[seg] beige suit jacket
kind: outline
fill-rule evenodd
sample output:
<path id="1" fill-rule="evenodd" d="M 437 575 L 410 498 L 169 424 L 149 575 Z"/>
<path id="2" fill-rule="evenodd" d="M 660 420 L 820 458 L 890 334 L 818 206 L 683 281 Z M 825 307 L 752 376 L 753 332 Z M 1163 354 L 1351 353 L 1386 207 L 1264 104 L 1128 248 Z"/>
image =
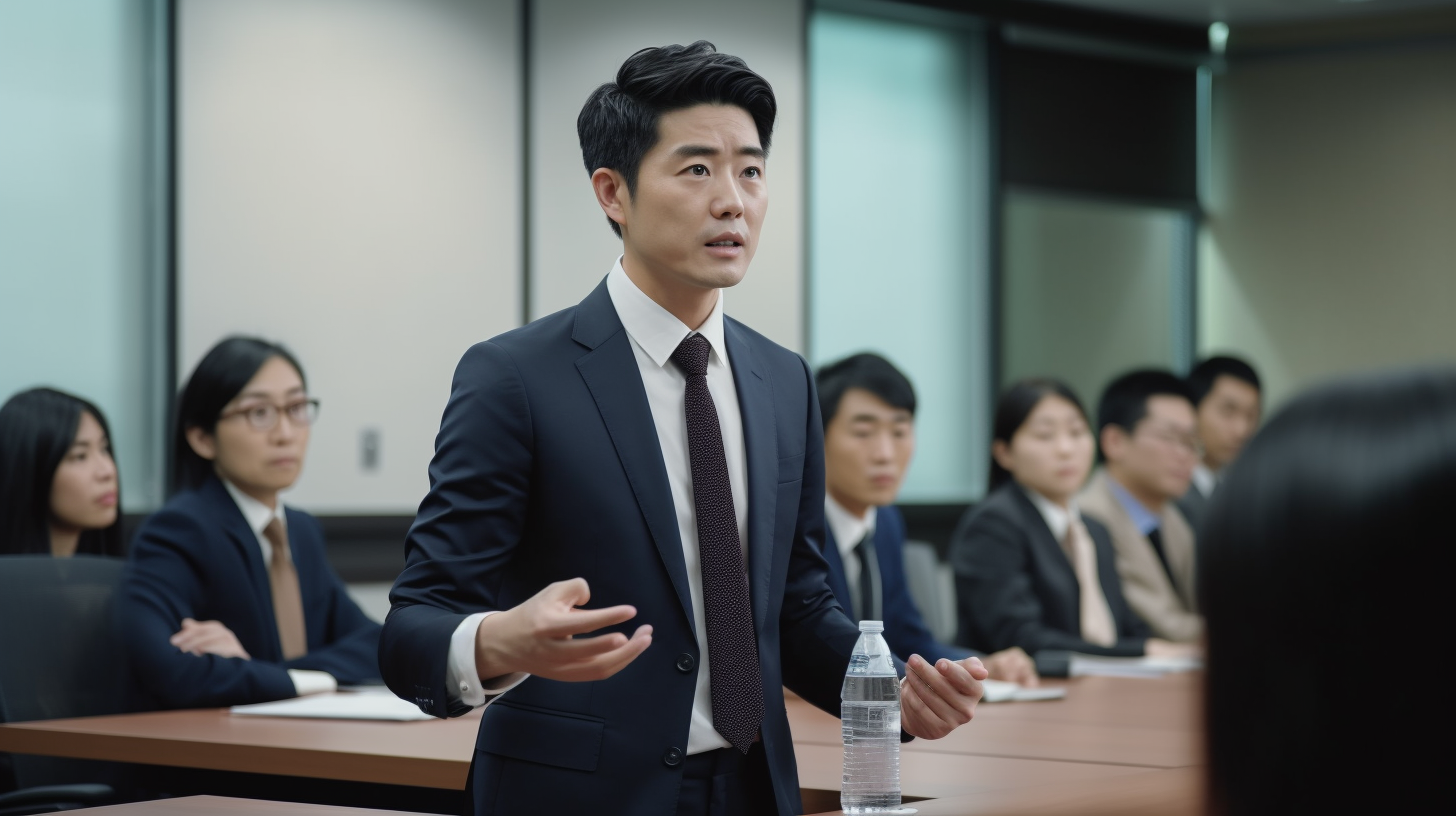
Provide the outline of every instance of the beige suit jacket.
<path id="1" fill-rule="evenodd" d="M 1146 621 L 1157 637 L 1177 642 L 1196 641 L 1202 634 L 1202 618 L 1196 613 L 1194 536 L 1191 528 L 1173 502 L 1167 502 L 1161 515 L 1161 533 L 1164 549 L 1174 580 L 1170 580 L 1152 544 L 1139 530 L 1112 490 L 1110 477 L 1100 468 L 1077 498 L 1080 510 L 1104 524 L 1110 532 L 1116 553 L 1117 568 L 1128 605 Z"/>

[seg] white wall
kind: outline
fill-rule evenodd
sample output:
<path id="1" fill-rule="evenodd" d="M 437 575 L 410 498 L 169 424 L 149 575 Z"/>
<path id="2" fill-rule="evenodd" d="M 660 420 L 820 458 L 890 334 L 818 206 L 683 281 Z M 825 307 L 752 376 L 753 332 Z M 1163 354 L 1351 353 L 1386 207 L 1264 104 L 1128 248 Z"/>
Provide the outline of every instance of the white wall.
<path id="1" fill-rule="evenodd" d="M 178 6 L 179 156 L 179 370 L 183 378 L 214 342 L 231 333 L 249 333 L 284 342 L 299 356 L 322 408 L 305 473 L 288 500 L 313 511 L 347 513 L 412 513 L 427 488 L 427 467 L 454 366 L 467 345 L 517 325 L 520 313 L 520 30 L 516 0 L 260 0 L 182 0 Z M 381 432 L 381 465 L 374 473 L 360 467 L 360 433 L 368 427 Z"/>
<path id="2" fill-rule="evenodd" d="M 612 80 L 624 59 L 643 47 L 708 39 L 721 51 L 739 56 L 774 87 L 779 110 L 768 166 L 770 205 L 759 248 L 745 281 L 726 294 L 726 312 L 791 349 L 803 349 L 803 270 L 804 10 L 800 0 L 742 0 L 729 4 L 704 0 L 636 0 L 612 3 L 595 0 L 542 0 L 532 3 L 530 79 L 531 144 L 530 241 L 531 317 L 539 317 L 579 303 L 609 270 L 622 248 L 593 197 L 576 133 L 576 118 L 587 96 L 600 84 Z"/>
<path id="3" fill-rule="evenodd" d="M 1070 384 L 1093 415 L 1102 390 L 1116 376 L 1139 367 L 1177 367 L 1175 312 L 1180 306 L 1175 278 L 1185 267 L 1179 255 L 1182 214 L 1171 210 L 1015 191 L 1006 197 L 1003 227 L 1004 271 L 1002 281 L 1003 382 L 1034 376 L 1054 376 Z"/>
<path id="4" fill-rule="evenodd" d="M 1201 247 L 1199 352 L 1233 351 L 1247 356 L 1265 376 L 1267 396 L 1276 404 L 1311 384 L 1349 371 L 1456 357 L 1456 81 L 1456 47 L 1436 44 L 1403 49 L 1361 50 L 1237 62 L 1215 84 L 1214 192 Z"/>

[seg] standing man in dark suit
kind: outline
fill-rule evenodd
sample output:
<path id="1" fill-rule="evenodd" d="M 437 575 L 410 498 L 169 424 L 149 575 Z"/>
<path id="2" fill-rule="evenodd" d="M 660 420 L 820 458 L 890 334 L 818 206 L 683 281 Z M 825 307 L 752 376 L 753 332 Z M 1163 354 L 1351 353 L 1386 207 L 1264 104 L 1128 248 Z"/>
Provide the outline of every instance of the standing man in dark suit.
<path id="1" fill-rule="evenodd" d="M 407 566 L 396 583 L 380 651 L 385 680 L 394 691 L 440 717 L 486 704 L 471 775 L 477 813 L 797 813 L 800 807 L 793 749 L 781 691 L 785 684 L 825 711 L 838 712 L 840 686 L 858 631 L 833 598 L 823 557 L 823 441 L 812 378 L 802 359 L 724 315 L 722 290 L 741 280 L 753 255 L 767 202 L 766 158 L 776 107 L 771 87 L 740 60 L 702 43 L 641 50 L 588 99 L 577 121 L 584 159 L 598 203 L 623 242 L 623 255 L 581 304 L 470 348 L 458 366 L 430 470 L 431 486 L 407 539 Z M 961 662 L 912 660 L 901 688 L 904 731 L 932 739 L 971 718 L 986 670 L 973 658 Z"/>
<path id="2" fill-rule="evenodd" d="M 896 656 L 906 661 L 915 653 L 929 660 L 961 660 L 977 652 L 936 641 L 911 595 L 904 565 L 905 523 L 894 503 L 914 452 L 916 395 L 908 378 L 890 362 L 877 354 L 861 353 L 822 367 L 816 375 L 825 435 L 826 477 L 825 511 L 827 524 L 824 553 L 830 572 L 830 584 L 844 609 L 864 620 L 883 620 L 885 639 Z M 992 679 L 1035 685 L 1038 681 L 1035 665 L 1028 654 L 1014 645 L 983 659 Z"/>
<path id="3" fill-rule="evenodd" d="M 1202 455 L 1193 472 L 1191 485 L 1177 503 L 1189 523 L 1196 529 L 1222 475 L 1257 429 L 1261 413 L 1261 386 L 1259 377 L 1251 365 L 1240 359 L 1227 356 L 1214 356 L 1201 361 L 1190 373 L 1187 379 L 1190 394 L 1195 406 L 1198 434 L 1202 447 Z"/>

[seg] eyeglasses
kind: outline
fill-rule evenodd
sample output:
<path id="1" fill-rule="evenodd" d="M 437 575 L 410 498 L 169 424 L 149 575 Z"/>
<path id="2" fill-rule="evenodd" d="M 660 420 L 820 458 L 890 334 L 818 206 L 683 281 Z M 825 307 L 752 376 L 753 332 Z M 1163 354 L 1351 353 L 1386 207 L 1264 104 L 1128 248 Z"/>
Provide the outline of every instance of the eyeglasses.
<path id="1" fill-rule="evenodd" d="M 254 429 L 260 431 L 268 431 L 276 426 L 281 415 L 286 414 L 290 422 L 295 426 L 304 427 L 310 426 L 317 418 L 319 407 L 319 400 L 311 398 L 288 403 L 282 406 L 271 403 L 257 404 L 225 412 L 219 416 L 219 421 L 235 416 L 243 415 Z"/>
<path id="2" fill-rule="evenodd" d="M 1195 435 L 1150 425 L 1141 425 L 1140 429 L 1149 437 L 1168 447 L 1177 447 L 1200 458 L 1204 455 L 1204 448 L 1202 443 Z"/>

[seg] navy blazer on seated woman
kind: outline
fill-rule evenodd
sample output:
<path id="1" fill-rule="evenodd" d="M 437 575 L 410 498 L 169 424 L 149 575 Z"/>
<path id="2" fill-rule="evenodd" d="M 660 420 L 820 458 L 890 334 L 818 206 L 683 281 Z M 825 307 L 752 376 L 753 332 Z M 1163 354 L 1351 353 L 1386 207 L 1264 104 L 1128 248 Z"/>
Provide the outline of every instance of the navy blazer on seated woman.
<path id="1" fill-rule="evenodd" d="M 1091 643 L 1081 638 L 1080 590 L 1074 569 L 1044 518 L 1020 485 L 1008 480 L 965 514 L 953 537 L 949 556 L 956 573 L 959 643 L 973 643 L 992 651 L 1017 646 L 1030 653 L 1045 650 L 1064 650 L 1111 656 L 1142 656 L 1151 629 L 1128 607 L 1122 592 L 1110 535 L 1105 527 L 1087 516 L 1081 516 L 1095 546 L 1099 582 L 1116 626 L 1117 641 L 1109 647 Z"/>
<path id="2" fill-rule="evenodd" d="M 327 561 L 320 522 L 305 512 L 285 508 L 288 537 L 301 589 L 308 653 L 291 661 L 283 659 L 268 576 L 257 537 L 221 480 L 214 475 L 195 490 L 180 493 L 144 523 L 132 544 L 130 573 L 118 600 L 118 623 L 129 652 L 142 708 L 174 708 L 228 706 L 289 698 L 297 695 L 288 669 L 318 670 L 332 675 L 342 684 L 378 682 L 378 644 L 381 627 L 360 611 Z M 183 653 L 168 641 L 186 618 L 220 621 L 231 630 L 252 659 Z"/>

